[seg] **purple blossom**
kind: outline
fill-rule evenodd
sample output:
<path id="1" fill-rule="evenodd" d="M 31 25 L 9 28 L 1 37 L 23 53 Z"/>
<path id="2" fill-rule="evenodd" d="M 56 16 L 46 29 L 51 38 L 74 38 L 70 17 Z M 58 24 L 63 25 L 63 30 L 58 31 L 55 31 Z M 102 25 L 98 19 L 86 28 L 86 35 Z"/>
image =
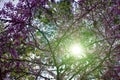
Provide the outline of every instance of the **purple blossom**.
<path id="1" fill-rule="evenodd" d="M 120 6 L 113 6 L 111 10 L 111 12 L 114 14 L 118 14 L 116 15 L 120 14 Z"/>
<path id="2" fill-rule="evenodd" d="M 5 3 L 4 6 L 8 9 L 12 9 L 10 10 L 14 9 L 14 4 L 13 6 L 12 2 L 8 1 L 10 2 Z"/>
<path id="3" fill-rule="evenodd" d="M 114 5 L 111 6 L 111 12 L 116 15 L 120 15 L 120 1 L 118 0 L 116 0 Z"/>
<path id="4" fill-rule="evenodd" d="M 21 58 L 19 56 L 21 55 L 19 49 L 21 49 L 21 45 L 25 47 L 26 46 L 34 45 L 33 41 L 29 41 L 29 36 L 30 32 L 33 32 L 33 29 L 29 28 L 28 25 L 31 24 L 33 17 L 34 19 L 33 13 L 34 15 L 34 11 L 35 11 L 40 7 L 46 4 L 48 0 L 19 0 L 19 1 L 16 5 L 16 6 L 11 2 L 5 3 L 3 8 L 2 9 L 1 11 L 0 9 L 0 16 L 1 20 L 3 20 L 6 24 L 7 22 L 7 26 L 4 27 L 4 32 L 0 34 L 0 57 L 5 57 L 4 53 L 5 54 L 7 55 L 7 58 L 5 59 L 10 58 L 17 59 Z M 10 70 L 9 68 L 17 67 L 19 71 L 20 63 L 18 62 L 13 62 L 9 63 L 4 63 L 4 69 L 6 69 Z M 4 75 L 5 75 L 9 72 L 5 72 Z M 0 74 L 1 76 L 1 72 Z"/>
<path id="5" fill-rule="evenodd" d="M 119 30 L 120 28 L 120 24 L 118 25 L 116 25 L 112 27 L 114 31 L 115 30 Z"/>
<path id="6" fill-rule="evenodd" d="M 32 43 L 31 45 L 34 45 L 34 43 L 30 41 L 30 42 L 27 41 L 27 42 L 26 41 L 27 37 L 28 39 L 29 32 L 32 30 L 33 32 L 33 29 L 28 29 L 27 27 L 26 27 L 28 23 L 31 24 L 31 21 L 35 10 L 41 6 L 45 5 L 45 3 L 46 5 L 48 0 L 28 0 L 30 1 L 24 0 L 19 0 L 19 1 L 16 5 L 16 6 L 11 2 L 10 1 L 4 4 L 4 8 L 3 6 L 2 10 L 0 10 L 0 18 L 4 20 L 3 21 L 8 23 L 8 24 L 5 28 L 6 34 L 4 34 L 0 35 L 0 37 L 1 41 L 0 39 L 1 53 L 0 51 L 1 55 L 3 53 L 10 52 L 12 57 L 16 58 L 18 57 L 18 53 L 16 49 L 13 47 L 20 48 L 18 47 L 22 44 L 26 45 L 24 44 L 26 43 Z"/>
<path id="7" fill-rule="evenodd" d="M 18 56 L 17 51 L 13 48 L 11 48 L 10 51 L 12 57 L 14 58 L 18 58 Z"/>
<path id="8" fill-rule="evenodd" d="M 52 3 L 55 3 L 55 0 L 51 0 Z M 73 2 L 74 2 L 74 1 L 73 0 Z"/>
<path id="9" fill-rule="evenodd" d="M 117 4 L 120 8 L 120 0 L 118 0 L 117 3 Z"/>
<path id="10" fill-rule="evenodd" d="M 78 0 L 78 3 L 81 4 L 85 2 L 85 0 Z"/>

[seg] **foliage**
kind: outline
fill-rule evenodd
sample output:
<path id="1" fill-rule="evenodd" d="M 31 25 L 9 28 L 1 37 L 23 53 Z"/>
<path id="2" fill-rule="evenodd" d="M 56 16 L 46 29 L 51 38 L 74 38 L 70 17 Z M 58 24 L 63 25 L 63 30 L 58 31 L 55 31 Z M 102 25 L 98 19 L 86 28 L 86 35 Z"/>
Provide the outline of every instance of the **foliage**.
<path id="1" fill-rule="evenodd" d="M 92 79 L 99 80 L 120 80 L 120 45 L 119 41 L 120 37 L 120 0 L 62 0 L 19 0 L 18 3 L 14 4 L 10 2 L 5 3 L 4 6 L 0 11 L 0 18 L 1 22 L 0 29 L 0 80 L 7 80 L 5 79 L 14 80 L 26 80 L 24 79 L 33 80 L 49 79 L 62 80 L 70 80 L 74 79 L 81 80 L 94 80 Z M 84 48 L 85 52 L 83 53 L 87 56 L 81 57 L 75 56 L 70 53 L 72 53 L 69 48 L 74 43 L 81 44 Z"/>

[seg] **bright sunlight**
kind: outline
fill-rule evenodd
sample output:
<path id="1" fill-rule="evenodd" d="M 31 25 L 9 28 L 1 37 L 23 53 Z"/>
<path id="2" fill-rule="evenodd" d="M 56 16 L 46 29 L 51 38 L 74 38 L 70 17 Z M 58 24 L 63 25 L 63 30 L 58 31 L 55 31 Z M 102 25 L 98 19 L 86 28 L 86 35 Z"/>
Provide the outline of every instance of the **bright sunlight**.
<path id="1" fill-rule="evenodd" d="M 75 56 L 76 57 L 81 57 L 79 58 L 85 57 L 85 52 L 82 46 L 78 44 L 75 44 L 71 46 L 70 49 L 71 54 Z"/>

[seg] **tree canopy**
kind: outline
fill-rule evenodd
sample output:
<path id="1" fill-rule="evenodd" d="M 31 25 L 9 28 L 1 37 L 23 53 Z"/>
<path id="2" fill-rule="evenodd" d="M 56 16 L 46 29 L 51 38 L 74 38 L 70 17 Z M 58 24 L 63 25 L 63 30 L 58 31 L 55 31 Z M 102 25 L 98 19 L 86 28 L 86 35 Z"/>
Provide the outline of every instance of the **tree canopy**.
<path id="1" fill-rule="evenodd" d="M 5 3 L 3 7 L 0 11 L 0 80 L 119 80 L 120 78 L 120 0 L 19 0 L 15 2 L 14 1 L 9 1 Z"/>

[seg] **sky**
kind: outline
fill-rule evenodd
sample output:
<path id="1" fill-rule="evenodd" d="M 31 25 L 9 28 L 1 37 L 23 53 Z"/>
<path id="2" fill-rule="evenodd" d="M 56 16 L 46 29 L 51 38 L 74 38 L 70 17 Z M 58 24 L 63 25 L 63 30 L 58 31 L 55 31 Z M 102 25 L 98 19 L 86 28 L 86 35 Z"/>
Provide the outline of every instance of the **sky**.
<path id="1" fill-rule="evenodd" d="M 19 1 L 17 0 L 0 0 L 0 10 L 4 5 L 4 3 L 11 1 L 15 4 Z"/>

